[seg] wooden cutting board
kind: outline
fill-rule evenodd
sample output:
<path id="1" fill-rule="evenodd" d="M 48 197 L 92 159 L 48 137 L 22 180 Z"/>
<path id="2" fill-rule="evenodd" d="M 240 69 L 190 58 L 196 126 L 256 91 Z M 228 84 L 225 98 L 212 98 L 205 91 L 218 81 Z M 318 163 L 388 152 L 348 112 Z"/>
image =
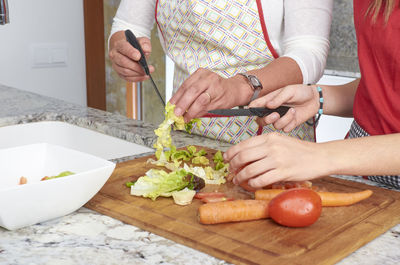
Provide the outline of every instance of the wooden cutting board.
<path id="1" fill-rule="evenodd" d="M 211 225 L 203 225 L 198 222 L 197 215 L 197 209 L 202 203 L 195 199 L 192 204 L 187 206 L 175 205 L 172 198 L 159 198 L 155 201 L 145 198 L 130 195 L 130 190 L 124 184 L 143 175 L 154 166 L 146 163 L 149 156 L 118 164 L 113 174 L 96 196 L 85 205 L 86 207 L 167 238 L 235 264 L 333 264 L 345 257 L 400 222 L 400 192 L 392 191 L 359 183 L 328 177 L 313 181 L 313 185 L 321 186 L 330 191 L 345 192 L 355 192 L 370 188 L 374 193 L 370 198 L 355 205 L 347 207 L 325 207 L 319 220 L 310 227 L 302 228 L 288 228 L 277 225 L 270 219 L 257 221 Z M 207 186 L 207 190 L 215 190 L 224 191 L 237 198 L 250 198 L 249 194 L 231 184 L 225 184 L 220 186 Z M 216 151 L 203 147 L 211 157 Z"/>

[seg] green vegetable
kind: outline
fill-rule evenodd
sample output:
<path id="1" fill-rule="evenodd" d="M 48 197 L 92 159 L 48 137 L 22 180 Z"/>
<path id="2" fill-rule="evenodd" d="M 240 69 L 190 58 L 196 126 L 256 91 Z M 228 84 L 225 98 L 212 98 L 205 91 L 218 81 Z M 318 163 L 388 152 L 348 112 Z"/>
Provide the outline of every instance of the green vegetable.
<path id="1" fill-rule="evenodd" d="M 46 180 L 58 178 L 67 176 L 75 174 L 76 173 L 74 173 L 70 171 L 64 171 L 59 174 L 55 176 L 47 176 L 42 179 L 42 180 Z"/>
<path id="2" fill-rule="evenodd" d="M 213 158 L 213 161 L 216 163 L 220 162 L 224 162 L 224 160 L 222 154 L 220 150 L 218 150 L 215 154 Z"/>
<path id="3" fill-rule="evenodd" d="M 129 181 L 131 182 L 127 182 L 125 183 L 126 187 L 130 188 L 130 187 L 136 183 L 136 181 Z"/>
<path id="4" fill-rule="evenodd" d="M 209 165 L 209 160 L 204 156 L 197 156 L 192 159 L 192 163 L 194 164 Z"/>
<path id="5" fill-rule="evenodd" d="M 171 196 L 172 192 L 181 190 L 187 187 L 191 189 L 197 188 L 199 182 L 193 174 L 188 174 L 187 170 L 181 169 L 168 173 L 163 170 L 152 169 L 145 173 L 147 174 L 139 178 L 134 185 L 131 186 L 131 194 L 137 196 L 141 196 L 150 198 L 153 200 L 160 196 Z M 203 188 L 204 186 L 204 180 L 203 182 Z"/>
<path id="6" fill-rule="evenodd" d="M 171 135 L 171 126 L 172 124 L 175 130 L 185 130 L 190 133 L 194 123 L 196 123 L 199 127 L 202 121 L 199 119 L 194 119 L 185 125 L 183 116 L 179 116 L 179 117 L 174 114 L 175 105 L 173 105 L 168 102 L 165 108 L 165 114 L 164 112 L 165 117 L 164 121 L 160 124 L 158 128 L 154 131 L 158 138 L 154 146 L 157 149 L 155 154 L 157 159 L 165 159 L 169 161 L 171 155 L 174 153 L 173 148 Z M 165 154 L 163 155 L 165 148 L 172 150 L 169 155 Z"/>
<path id="7" fill-rule="evenodd" d="M 174 200 L 175 204 L 182 205 L 187 205 L 191 203 L 195 194 L 196 194 L 196 191 L 186 188 L 180 191 L 176 191 L 172 192 L 172 196 Z"/>

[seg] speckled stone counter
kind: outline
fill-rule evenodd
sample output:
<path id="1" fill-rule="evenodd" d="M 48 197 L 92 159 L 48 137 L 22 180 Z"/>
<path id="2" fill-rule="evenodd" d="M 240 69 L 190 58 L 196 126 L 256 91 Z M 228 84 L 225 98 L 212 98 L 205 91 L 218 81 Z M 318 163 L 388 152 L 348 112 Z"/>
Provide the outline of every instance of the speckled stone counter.
<path id="1" fill-rule="evenodd" d="M 10 231 L 0 228 L 0 264 L 42 265 L 103 264 L 209 264 L 228 264 L 208 255 L 114 219 L 81 207 L 80 210 L 63 217 L 14 231 Z M 54 99 L 0 85 L 0 127 L 15 124 L 42 121 L 63 121 L 151 147 L 155 139 L 153 131 L 157 126 L 128 119 L 122 116 L 79 106 Z M 338 263 L 342 265 L 359 264 L 400 264 L 400 225 L 397 225 L 368 244 L 358 250 Z M 230 144 L 223 143 L 174 131 L 173 135 L 176 146 L 183 146 L 189 144 L 197 144 L 225 150 Z M 114 160 L 117 162 L 134 158 L 133 156 Z M 361 179 L 353 179 L 357 181 L 367 182 Z"/>

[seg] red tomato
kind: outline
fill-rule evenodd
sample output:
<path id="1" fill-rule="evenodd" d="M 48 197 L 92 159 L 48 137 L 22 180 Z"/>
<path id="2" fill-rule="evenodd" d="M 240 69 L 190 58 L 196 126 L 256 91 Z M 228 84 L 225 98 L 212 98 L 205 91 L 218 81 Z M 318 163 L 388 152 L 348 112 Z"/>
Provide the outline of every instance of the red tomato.
<path id="1" fill-rule="evenodd" d="M 194 197 L 194 198 L 198 199 L 202 199 L 207 197 L 208 199 L 208 197 L 217 198 L 226 197 L 226 194 L 222 192 L 197 192 Z"/>
<path id="2" fill-rule="evenodd" d="M 206 203 L 215 202 L 229 201 L 233 201 L 234 199 L 235 198 L 219 197 L 204 197 L 206 198 L 202 198 L 201 201 Z"/>
<path id="3" fill-rule="evenodd" d="M 290 227 L 303 227 L 308 226 L 316 222 L 321 215 L 322 207 L 322 202 L 320 196 L 316 192 L 311 189 L 301 188 L 294 188 L 281 193 L 272 199 L 269 204 L 269 215 L 274 221 L 282 225 Z"/>

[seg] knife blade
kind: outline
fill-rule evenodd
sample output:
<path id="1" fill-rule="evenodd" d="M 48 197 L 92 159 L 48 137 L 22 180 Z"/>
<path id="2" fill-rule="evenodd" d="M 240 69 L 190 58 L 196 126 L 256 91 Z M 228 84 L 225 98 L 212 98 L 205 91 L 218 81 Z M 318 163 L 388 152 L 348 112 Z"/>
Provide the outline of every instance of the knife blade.
<path id="1" fill-rule="evenodd" d="M 224 116 L 254 116 L 263 117 L 275 112 L 277 112 L 281 117 L 285 114 L 286 114 L 290 107 L 285 106 L 281 106 L 275 109 L 272 109 L 261 107 L 242 109 L 218 109 L 209 111 L 209 113 Z"/>

